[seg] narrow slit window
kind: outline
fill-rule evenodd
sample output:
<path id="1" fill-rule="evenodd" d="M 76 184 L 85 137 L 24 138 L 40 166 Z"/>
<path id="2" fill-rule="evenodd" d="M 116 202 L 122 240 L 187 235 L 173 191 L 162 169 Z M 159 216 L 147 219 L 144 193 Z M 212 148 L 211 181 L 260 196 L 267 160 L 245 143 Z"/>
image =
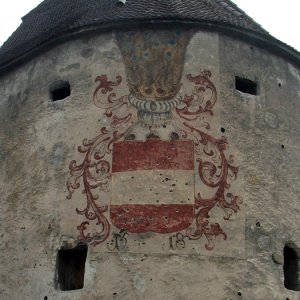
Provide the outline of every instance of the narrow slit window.
<path id="1" fill-rule="evenodd" d="M 51 84 L 49 88 L 50 99 L 54 102 L 60 100 L 62 100 L 70 96 L 71 92 L 71 88 L 69 82 L 60 80 L 61 81 L 57 81 Z"/>
<path id="2" fill-rule="evenodd" d="M 87 245 L 83 244 L 80 244 L 75 247 L 71 249 L 59 249 L 57 256 L 57 289 L 64 291 L 82 289 L 84 286 L 84 281 L 85 265 L 87 254 Z"/>
<path id="3" fill-rule="evenodd" d="M 295 246 L 291 244 L 287 244 L 284 248 L 284 284 L 285 288 L 291 290 L 296 291 L 300 291 L 300 260 L 299 251 Z"/>
<path id="4" fill-rule="evenodd" d="M 243 78 L 236 76 L 235 79 L 235 86 L 236 90 L 240 91 L 240 92 L 253 95 L 257 95 L 257 89 L 258 91 L 257 84 L 257 83 L 251 80 Z"/>

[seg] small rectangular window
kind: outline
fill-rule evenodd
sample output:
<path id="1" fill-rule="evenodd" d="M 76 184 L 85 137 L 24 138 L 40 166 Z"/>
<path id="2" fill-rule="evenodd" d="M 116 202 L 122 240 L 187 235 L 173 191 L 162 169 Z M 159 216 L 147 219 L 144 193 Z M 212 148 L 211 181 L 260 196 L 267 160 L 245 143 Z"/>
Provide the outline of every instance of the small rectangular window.
<path id="1" fill-rule="evenodd" d="M 251 80 L 243 78 L 236 76 L 235 79 L 235 89 L 243 93 L 254 95 L 257 95 L 257 83 Z"/>
<path id="2" fill-rule="evenodd" d="M 296 291 L 300 291 L 300 264 L 299 249 L 297 249 L 295 245 L 294 245 L 290 243 L 285 245 L 283 253 L 284 255 L 284 284 L 285 288 L 291 290 Z"/>
<path id="3" fill-rule="evenodd" d="M 69 82 L 60 80 L 55 82 L 54 82 L 50 85 L 49 90 L 50 98 L 53 102 L 67 98 L 71 93 L 71 88 Z"/>
<path id="4" fill-rule="evenodd" d="M 84 281 L 85 265 L 87 254 L 87 245 L 83 244 L 80 244 L 75 247 L 71 249 L 62 249 L 58 250 L 57 259 L 57 288 L 63 291 L 82 289 L 84 286 Z"/>

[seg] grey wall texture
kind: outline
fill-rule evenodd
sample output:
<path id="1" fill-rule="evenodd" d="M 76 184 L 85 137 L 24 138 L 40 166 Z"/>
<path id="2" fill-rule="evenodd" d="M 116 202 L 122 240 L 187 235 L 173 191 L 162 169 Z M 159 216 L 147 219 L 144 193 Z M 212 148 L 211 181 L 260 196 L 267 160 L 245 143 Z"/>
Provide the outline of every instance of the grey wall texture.
<path id="1" fill-rule="evenodd" d="M 298 67 L 278 56 L 260 48 L 221 33 L 180 28 L 144 29 L 88 35 L 58 45 L 0 77 L 0 250 L 0 299 L 7 299 L 210 299 L 236 299 L 259 300 L 300 299 L 299 292 L 284 288 L 284 246 L 291 245 L 299 255 L 300 239 L 299 201 L 300 99 L 300 71 Z M 83 288 L 63 292 L 58 276 L 58 249 L 70 249 L 82 244 L 88 245 Z M 70 83 L 71 93 L 65 99 L 53 101 L 48 89 L 63 81 Z M 257 84 L 257 92 L 252 94 L 239 91 L 236 86 L 236 77 L 250 80 Z"/>

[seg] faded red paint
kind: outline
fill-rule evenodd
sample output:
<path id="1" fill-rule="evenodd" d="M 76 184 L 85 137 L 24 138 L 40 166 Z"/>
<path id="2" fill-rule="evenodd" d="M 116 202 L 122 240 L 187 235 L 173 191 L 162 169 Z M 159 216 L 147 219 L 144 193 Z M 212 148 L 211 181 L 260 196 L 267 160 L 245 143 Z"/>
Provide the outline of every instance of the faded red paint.
<path id="1" fill-rule="evenodd" d="M 111 145 L 124 136 L 130 125 L 130 121 L 132 117 L 131 113 L 124 114 L 120 115 L 115 111 L 117 107 L 129 106 L 127 94 L 117 99 L 115 92 L 113 91 L 115 86 L 119 86 L 122 81 L 122 76 L 117 76 L 115 81 L 109 81 L 107 75 L 103 75 L 96 78 L 99 84 L 94 93 L 93 99 L 96 106 L 105 110 L 105 115 L 112 118 L 108 127 L 102 127 L 99 134 L 94 139 L 84 139 L 81 146 L 78 147 L 78 152 L 84 155 L 82 161 L 78 163 L 74 160 L 70 161 L 69 168 L 71 176 L 67 181 L 67 188 L 68 192 L 67 199 L 71 199 L 74 191 L 83 186 L 82 191 L 86 198 L 86 207 L 82 209 L 76 209 L 77 214 L 84 216 L 86 220 L 80 223 L 77 227 L 79 232 L 78 239 L 88 241 L 95 246 L 104 242 L 108 237 L 110 233 L 110 223 L 105 214 L 108 210 L 107 206 L 96 203 L 98 197 L 96 190 L 106 193 L 108 190 L 108 184 L 111 178 L 111 167 L 110 163 L 107 159 L 107 155 L 112 152 Z M 92 233 L 88 225 L 93 222 L 99 225 L 97 233 Z"/>
<path id="2" fill-rule="evenodd" d="M 172 141 L 165 141 L 152 139 L 144 142 L 136 141 L 124 141 L 114 143 L 113 148 L 112 174 L 119 172 L 154 170 L 176 170 L 182 170 L 190 172 L 194 172 L 194 148 L 193 141 L 188 140 Z M 151 231 L 159 233 L 165 233 L 176 232 L 187 228 L 192 224 L 194 217 L 194 208 L 193 204 L 185 204 L 181 203 L 182 199 L 175 201 L 171 204 L 162 204 L 150 202 L 143 204 L 127 204 L 124 199 L 124 204 L 115 205 L 112 197 L 110 212 L 112 223 L 117 227 L 132 232 L 139 233 Z M 164 195 L 160 195 L 162 203 Z M 150 183 L 145 181 L 145 185 Z"/>
<path id="3" fill-rule="evenodd" d="M 111 219 L 113 224 L 117 227 L 125 230 L 130 233 L 139 233 L 150 232 L 150 231 L 158 233 L 170 233 L 184 230 L 192 224 L 194 217 L 194 206 L 190 204 L 174 204 L 168 205 L 164 204 L 158 205 L 143 205 L 127 204 L 125 205 L 111 205 L 110 208 Z"/>
<path id="4" fill-rule="evenodd" d="M 214 239 L 220 235 L 226 240 L 226 234 L 218 223 L 211 223 L 210 215 L 215 206 L 224 211 L 224 219 L 229 220 L 232 214 L 240 210 L 241 199 L 236 195 L 230 192 L 231 180 L 237 178 L 239 168 L 234 166 L 232 154 L 227 157 L 225 153 L 228 143 L 225 137 L 215 138 L 209 132 L 211 126 L 206 120 L 206 115 L 214 116 L 213 108 L 217 101 L 217 91 L 211 79 L 211 71 L 203 70 L 196 77 L 189 74 L 185 77 L 193 85 L 192 94 L 188 95 L 182 94 L 183 102 L 173 110 L 171 123 L 179 133 L 180 141 L 166 142 L 151 139 L 145 142 L 126 141 L 118 143 L 129 134 L 132 122 L 137 116 L 129 102 L 127 94 L 117 98 L 114 88 L 122 82 L 121 76 L 117 76 L 115 81 L 109 80 L 107 75 L 101 75 L 96 78 L 99 84 L 95 91 L 93 99 L 96 106 L 105 110 L 105 115 L 109 118 L 110 122 L 106 127 L 102 127 L 99 135 L 90 140 L 84 139 L 78 150 L 83 156 L 81 162 L 71 161 L 69 166 L 70 176 L 67 182 L 68 196 L 70 200 L 75 190 L 82 188 L 82 193 L 86 198 L 86 206 L 82 209 L 76 209 L 77 214 L 85 217 L 78 227 L 79 233 L 78 239 L 84 240 L 94 245 L 103 243 L 111 233 L 110 227 L 111 223 L 130 232 L 138 232 L 155 231 L 159 233 L 165 233 L 182 230 L 183 227 L 187 228 L 184 237 L 190 240 L 197 240 L 203 237 L 207 238 L 206 249 L 210 250 L 214 249 Z M 114 172 L 145 170 L 194 170 L 194 157 L 198 167 L 195 175 L 205 187 L 212 189 L 211 197 L 205 198 L 199 193 L 194 197 L 195 203 L 195 210 L 185 210 L 185 205 L 177 203 L 170 205 L 157 205 L 153 204 L 135 205 L 135 209 L 124 211 L 126 204 L 115 206 L 112 199 L 111 211 L 111 222 L 107 213 L 109 208 L 101 199 L 100 191 L 104 193 L 109 192 L 109 183 Z M 93 233 L 89 225 L 93 222 L 98 226 L 98 231 Z M 181 211 L 176 218 L 176 205 Z M 163 217 L 169 217 L 165 225 L 162 221 Z M 171 236 L 178 238 L 182 232 Z M 113 151 L 113 161 L 111 166 L 110 159 Z M 191 217 L 194 217 L 194 224 L 191 225 Z M 143 221 L 139 222 L 142 215 Z"/>
<path id="5" fill-rule="evenodd" d="M 113 148 L 113 154 L 112 173 L 142 170 L 164 170 L 168 169 L 175 170 L 194 170 L 194 164 L 193 156 L 194 148 L 194 142 L 189 140 L 171 141 L 173 142 L 150 139 L 145 142 L 129 141 L 115 142 Z"/>

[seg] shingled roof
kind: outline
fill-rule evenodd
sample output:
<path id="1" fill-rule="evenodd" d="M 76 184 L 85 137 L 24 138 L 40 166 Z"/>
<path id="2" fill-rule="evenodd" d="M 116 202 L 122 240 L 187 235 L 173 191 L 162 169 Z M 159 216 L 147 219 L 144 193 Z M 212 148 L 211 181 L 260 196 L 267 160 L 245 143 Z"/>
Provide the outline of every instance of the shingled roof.
<path id="1" fill-rule="evenodd" d="M 265 45 L 274 51 L 274 44 L 286 57 L 293 56 L 295 61 L 300 62 L 299 53 L 274 38 L 259 25 L 229 0 L 127 0 L 124 6 L 119 0 L 45 0 L 33 10 L 23 17 L 21 25 L 3 45 L 0 49 L 0 74 L 19 63 L 29 59 L 39 51 L 51 46 L 55 42 L 59 42 L 84 30 L 86 31 L 122 27 L 126 24 L 133 26 L 142 23 L 158 24 L 165 22 L 177 22 L 223 32 L 254 40 L 255 43 Z"/>

